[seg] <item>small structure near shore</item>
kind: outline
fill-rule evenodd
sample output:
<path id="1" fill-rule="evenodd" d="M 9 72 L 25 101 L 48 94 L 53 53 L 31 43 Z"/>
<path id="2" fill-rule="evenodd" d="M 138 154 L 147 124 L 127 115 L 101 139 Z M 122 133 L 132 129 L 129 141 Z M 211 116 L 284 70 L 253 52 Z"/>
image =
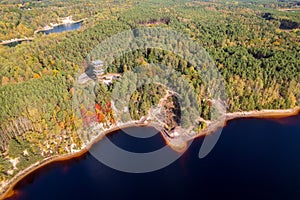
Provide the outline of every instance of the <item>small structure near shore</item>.
<path id="1" fill-rule="evenodd" d="M 115 74 L 111 74 L 103 75 L 101 76 L 100 79 L 104 84 L 108 86 L 109 85 L 113 83 L 113 81 L 121 77 L 121 74 L 113 73 Z"/>
<path id="2" fill-rule="evenodd" d="M 67 24 L 75 22 L 72 20 L 72 15 L 64 18 L 59 18 L 60 22 L 61 20 L 63 24 Z"/>
<path id="3" fill-rule="evenodd" d="M 99 77 L 104 74 L 105 70 L 104 69 L 104 62 L 100 60 L 96 60 L 92 62 L 92 67 L 94 68 L 93 71 L 97 78 L 98 77 Z"/>

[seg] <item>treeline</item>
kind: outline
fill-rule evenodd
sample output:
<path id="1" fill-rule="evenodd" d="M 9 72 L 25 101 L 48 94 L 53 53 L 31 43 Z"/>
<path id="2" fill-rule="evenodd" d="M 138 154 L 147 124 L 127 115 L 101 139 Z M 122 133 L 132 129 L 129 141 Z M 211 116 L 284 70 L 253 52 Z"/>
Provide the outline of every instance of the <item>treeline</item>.
<path id="1" fill-rule="evenodd" d="M 185 18 L 191 19 L 189 22 L 175 21 L 176 28 L 185 30 L 188 33 L 206 48 L 215 61 L 217 66 L 225 79 L 226 83 L 228 102 L 228 110 L 232 112 L 242 110 L 265 109 L 279 109 L 292 107 L 299 105 L 300 99 L 299 82 L 300 78 L 299 45 L 299 31 L 281 31 L 279 21 L 269 21 L 262 18 L 257 14 L 264 11 L 257 8 L 251 11 L 240 8 L 229 14 L 223 15 L 216 15 L 216 11 L 207 11 L 207 16 L 204 20 L 194 6 L 185 9 L 189 11 Z M 243 10 L 244 12 L 239 15 Z"/>
<path id="2" fill-rule="evenodd" d="M 71 88 L 73 85 L 73 78 L 69 76 L 67 77 L 60 74 L 53 74 L 42 77 L 38 77 L 22 83 L 10 84 L 0 87 L 0 103 L 1 107 L 0 116 L 0 145 L 1 157 L 19 158 L 18 170 L 13 169 L 14 174 L 33 163 L 38 161 L 45 157 L 69 152 L 73 149 L 79 149 L 81 146 L 81 141 L 76 131 L 74 122 L 75 118 L 72 108 L 72 103 Z M 7 159 L 3 159 L 0 163 L 0 167 L 4 170 L 0 175 L 0 180 L 12 174 L 8 174 L 7 170 L 12 170 Z"/>
<path id="3" fill-rule="evenodd" d="M 6 150 L 7 145 L 12 138 L 22 137 L 23 134 L 30 131 L 32 132 L 36 132 L 47 137 L 57 137 L 61 130 L 65 129 L 71 131 L 73 130 L 73 115 L 71 103 L 71 96 L 70 91 L 72 78 L 67 78 L 58 74 L 51 76 L 46 76 L 42 78 L 32 79 L 21 84 L 12 84 L 4 86 L 0 88 L 0 99 L 1 109 L 0 116 L 1 124 L 0 128 L 1 134 L 0 133 L 1 138 L 0 147 L 2 151 Z"/>

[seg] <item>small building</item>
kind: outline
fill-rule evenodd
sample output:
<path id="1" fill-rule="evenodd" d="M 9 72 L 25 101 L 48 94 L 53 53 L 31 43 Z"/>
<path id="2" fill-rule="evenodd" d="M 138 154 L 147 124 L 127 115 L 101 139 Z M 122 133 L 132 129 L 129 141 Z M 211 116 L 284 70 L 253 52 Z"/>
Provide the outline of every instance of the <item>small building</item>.
<path id="1" fill-rule="evenodd" d="M 96 60 L 91 62 L 93 68 L 93 72 L 96 77 L 98 77 L 102 76 L 105 72 L 104 66 L 104 62 L 100 60 Z"/>
<path id="2" fill-rule="evenodd" d="M 92 61 L 91 65 L 92 63 L 93 67 L 96 68 L 103 67 L 104 66 L 104 62 L 100 60 L 94 60 L 96 61 Z"/>
<path id="3" fill-rule="evenodd" d="M 105 70 L 104 69 L 100 69 L 98 70 L 94 69 L 93 71 L 94 73 L 97 77 L 102 76 L 105 72 Z"/>
<path id="4" fill-rule="evenodd" d="M 103 75 L 101 76 L 101 80 L 105 85 L 109 85 L 113 83 L 113 81 L 121 77 L 121 74 L 106 74 L 108 75 Z"/>

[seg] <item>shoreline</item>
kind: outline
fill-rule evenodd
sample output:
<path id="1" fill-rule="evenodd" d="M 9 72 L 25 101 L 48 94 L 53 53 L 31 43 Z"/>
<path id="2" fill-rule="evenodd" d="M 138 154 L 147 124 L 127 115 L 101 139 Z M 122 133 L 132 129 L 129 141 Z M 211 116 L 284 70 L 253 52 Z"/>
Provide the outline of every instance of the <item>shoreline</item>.
<path id="1" fill-rule="evenodd" d="M 87 145 L 85 146 L 81 149 L 76 152 L 68 153 L 70 154 L 59 155 L 55 155 L 44 159 L 31 165 L 27 168 L 19 172 L 9 181 L 8 181 L 4 187 L 0 189 L 0 199 L 5 199 L 10 197 L 14 195 L 16 193 L 13 189 L 21 180 L 35 171 L 51 163 L 52 163 L 69 160 L 73 158 L 77 158 L 84 155 L 84 154 L 88 152 L 91 147 L 96 143 L 100 141 L 103 137 L 109 134 L 122 129 L 125 128 L 138 127 L 142 127 L 146 125 L 142 124 L 138 124 L 138 121 L 133 121 L 133 122 L 126 124 L 117 125 L 108 129 L 104 131 L 95 138 Z"/>
<path id="2" fill-rule="evenodd" d="M 109 134 L 124 128 L 136 127 L 140 127 L 147 126 L 147 124 L 140 124 L 135 121 L 129 123 L 121 125 L 117 125 L 110 128 L 106 130 L 101 133 L 96 137 L 87 145 L 80 150 L 79 151 L 63 155 L 56 155 L 45 159 L 39 162 L 33 164 L 27 168 L 19 172 L 1 188 L 0 199 L 4 199 L 13 196 L 16 192 L 13 188 L 24 178 L 35 171 L 51 163 L 63 161 L 68 160 L 82 156 L 89 151 L 89 150 L 94 144 L 98 142 L 105 136 Z M 272 118 L 270 119 L 278 118 L 282 118 L 294 116 L 298 115 L 300 112 L 300 107 L 296 107 L 291 109 L 277 110 L 272 110 L 250 111 L 245 111 L 230 113 L 225 113 L 225 120 L 223 124 L 218 123 L 214 126 L 206 130 L 204 130 L 200 133 L 188 139 L 193 139 L 204 136 L 210 134 L 219 128 L 226 126 L 227 122 L 235 119 L 252 118 Z M 165 137 L 166 137 L 162 132 L 161 134 L 167 144 L 171 146 L 171 145 Z"/>
<path id="3" fill-rule="evenodd" d="M 295 108 L 287 109 L 277 109 L 279 110 L 272 109 L 268 109 L 249 111 L 243 111 L 230 113 L 226 113 L 225 115 L 225 119 L 223 124 L 219 123 L 207 130 L 203 130 L 203 132 L 191 138 L 192 139 L 193 139 L 207 135 L 209 135 L 218 129 L 221 128 L 225 127 L 229 121 L 237 119 L 245 119 L 249 118 L 262 119 L 281 119 L 283 118 L 295 116 L 300 114 L 300 107 L 296 106 Z"/>
<path id="4" fill-rule="evenodd" d="M 8 40 L 4 40 L 0 42 L 0 45 L 6 45 L 11 44 L 16 42 L 33 41 L 35 39 L 34 37 L 37 33 L 46 31 L 51 30 L 53 30 L 55 27 L 62 26 L 70 24 L 70 25 L 84 22 L 88 18 L 83 18 L 85 19 L 82 19 L 74 21 L 65 22 L 49 25 L 43 28 L 35 30 L 34 33 L 35 34 L 31 37 L 17 38 L 10 39 Z"/>
<path id="5" fill-rule="evenodd" d="M 71 21 L 66 23 L 66 22 L 59 23 L 47 25 L 46 27 L 39 29 L 38 29 L 34 31 L 34 35 L 38 34 L 37 33 L 46 31 L 53 30 L 55 27 L 68 25 L 68 24 L 72 25 L 73 24 L 80 23 L 86 20 L 88 18 L 83 18 L 85 19 L 81 19 L 76 21 Z"/>
<path id="6" fill-rule="evenodd" d="M 300 114 L 300 107 L 296 107 L 291 109 L 285 109 L 279 110 L 271 109 L 269 110 L 265 109 L 258 111 L 259 110 L 251 111 L 243 111 L 239 112 L 227 113 L 224 116 L 224 121 L 218 122 L 212 122 L 212 124 L 205 129 L 204 129 L 199 133 L 195 135 L 182 135 L 180 140 L 176 142 L 176 139 L 168 137 L 165 133 L 161 133 L 167 145 L 171 147 L 174 151 L 180 152 L 185 151 L 187 146 L 187 142 L 195 139 L 209 135 L 215 132 L 220 128 L 222 128 L 226 126 L 229 121 L 236 119 L 244 119 L 248 118 L 265 119 L 278 119 L 288 117 L 295 116 Z"/>
<path id="7" fill-rule="evenodd" d="M 5 40 L 0 43 L 0 45 L 8 45 L 16 42 L 31 41 L 35 39 L 31 37 L 25 37 L 23 38 L 16 38 L 8 40 Z"/>
<path id="8" fill-rule="evenodd" d="M 238 118 L 277 118 L 281 118 L 298 115 L 300 112 L 300 107 L 296 106 L 295 108 L 287 109 L 277 109 L 279 110 L 271 109 L 265 109 L 258 111 L 259 110 L 251 111 L 245 111 L 230 113 L 226 113 L 226 117 L 225 121 L 227 121 Z"/>

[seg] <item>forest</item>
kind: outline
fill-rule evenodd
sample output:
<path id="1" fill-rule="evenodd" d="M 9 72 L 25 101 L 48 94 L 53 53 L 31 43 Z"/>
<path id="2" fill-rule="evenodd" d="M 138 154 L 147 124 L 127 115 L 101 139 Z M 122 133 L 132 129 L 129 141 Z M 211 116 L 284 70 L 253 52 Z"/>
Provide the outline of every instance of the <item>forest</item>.
<path id="1" fill-rule="evenodd" d="M 41 34 L 35 35 L 33 41 L 22 43 L 13 47 L 0 46 L 0 165 L 0 181 L 9 180 L 19 171 L 38 161 L 51 156 L 69 153 L 83 148 L 82 139 L 78 133 L 78 127 L 87 126 L 92 122 L 103 123 L 105 127 L 116 122 L 110 101 L 115 96 L 126 94 L 120 82 L 115 81 L 110 85 L 99 83 L 95 86 L 95 104 L 91 107 L 85 104 L 84 99 L 80 99 L 79 116 L 72 106 L 72 97 L 76 89 L 74 85 L 79 71 L 83 72 L 88 55 L 99 43 L 115 34 L 137 28 L 158 27 L 176 31 L 188 36 L 204 48 L 212 58 L 225 83 L 227 112 L 245 111 L 267 109 L 285 109 L 300 106 L 300 17 L 299 6 L 296 1 L 254 0 L 235 1 L 231 0 L 200 1 L 174 0 L 148 0 L 144 1 L 132 0 L 111 1 L 107 0 L 53 0 L 45 1 L 25 0 L 21 1 L 4 0 L 0 2 L 0 41 L 33 36 L 35 31 L 51 23 L 56 23 L 58 18 L 72 15 L 74 20 L 87 18 L 82 27 L 75 31 L 45 35 Z M 211 111 L 210 103 L 205 96 L 201 74 L 192 64 L 173 54 L 159 49 L 140 49 L 116 58 L 105 73 L 116 73 L 125 74 L 141 65 L 152 64 L 156 65 L 160 63 L 173 68 L 187 80 L 191 89 L 197 94 L 198 110 L 187 110 L 193 118 L 197 112 L 204 120 L 209 120 Z M 128 99 L 130 107 L 128 111 L 132 119 L 139 119 L 166 94 L 166 89 L 150 84 L 136 89 Z M 20 158 L 16 170 L 12 167 L 11 159 Z M 121 79 L 131 85 L 132 77 L 124 75 Z M 180 79 L 177 84 L 183 84 Z M 201 123 L 201 129 L 206 126 Z M 182 113 L 182 119 L 186 114 Z"/>

